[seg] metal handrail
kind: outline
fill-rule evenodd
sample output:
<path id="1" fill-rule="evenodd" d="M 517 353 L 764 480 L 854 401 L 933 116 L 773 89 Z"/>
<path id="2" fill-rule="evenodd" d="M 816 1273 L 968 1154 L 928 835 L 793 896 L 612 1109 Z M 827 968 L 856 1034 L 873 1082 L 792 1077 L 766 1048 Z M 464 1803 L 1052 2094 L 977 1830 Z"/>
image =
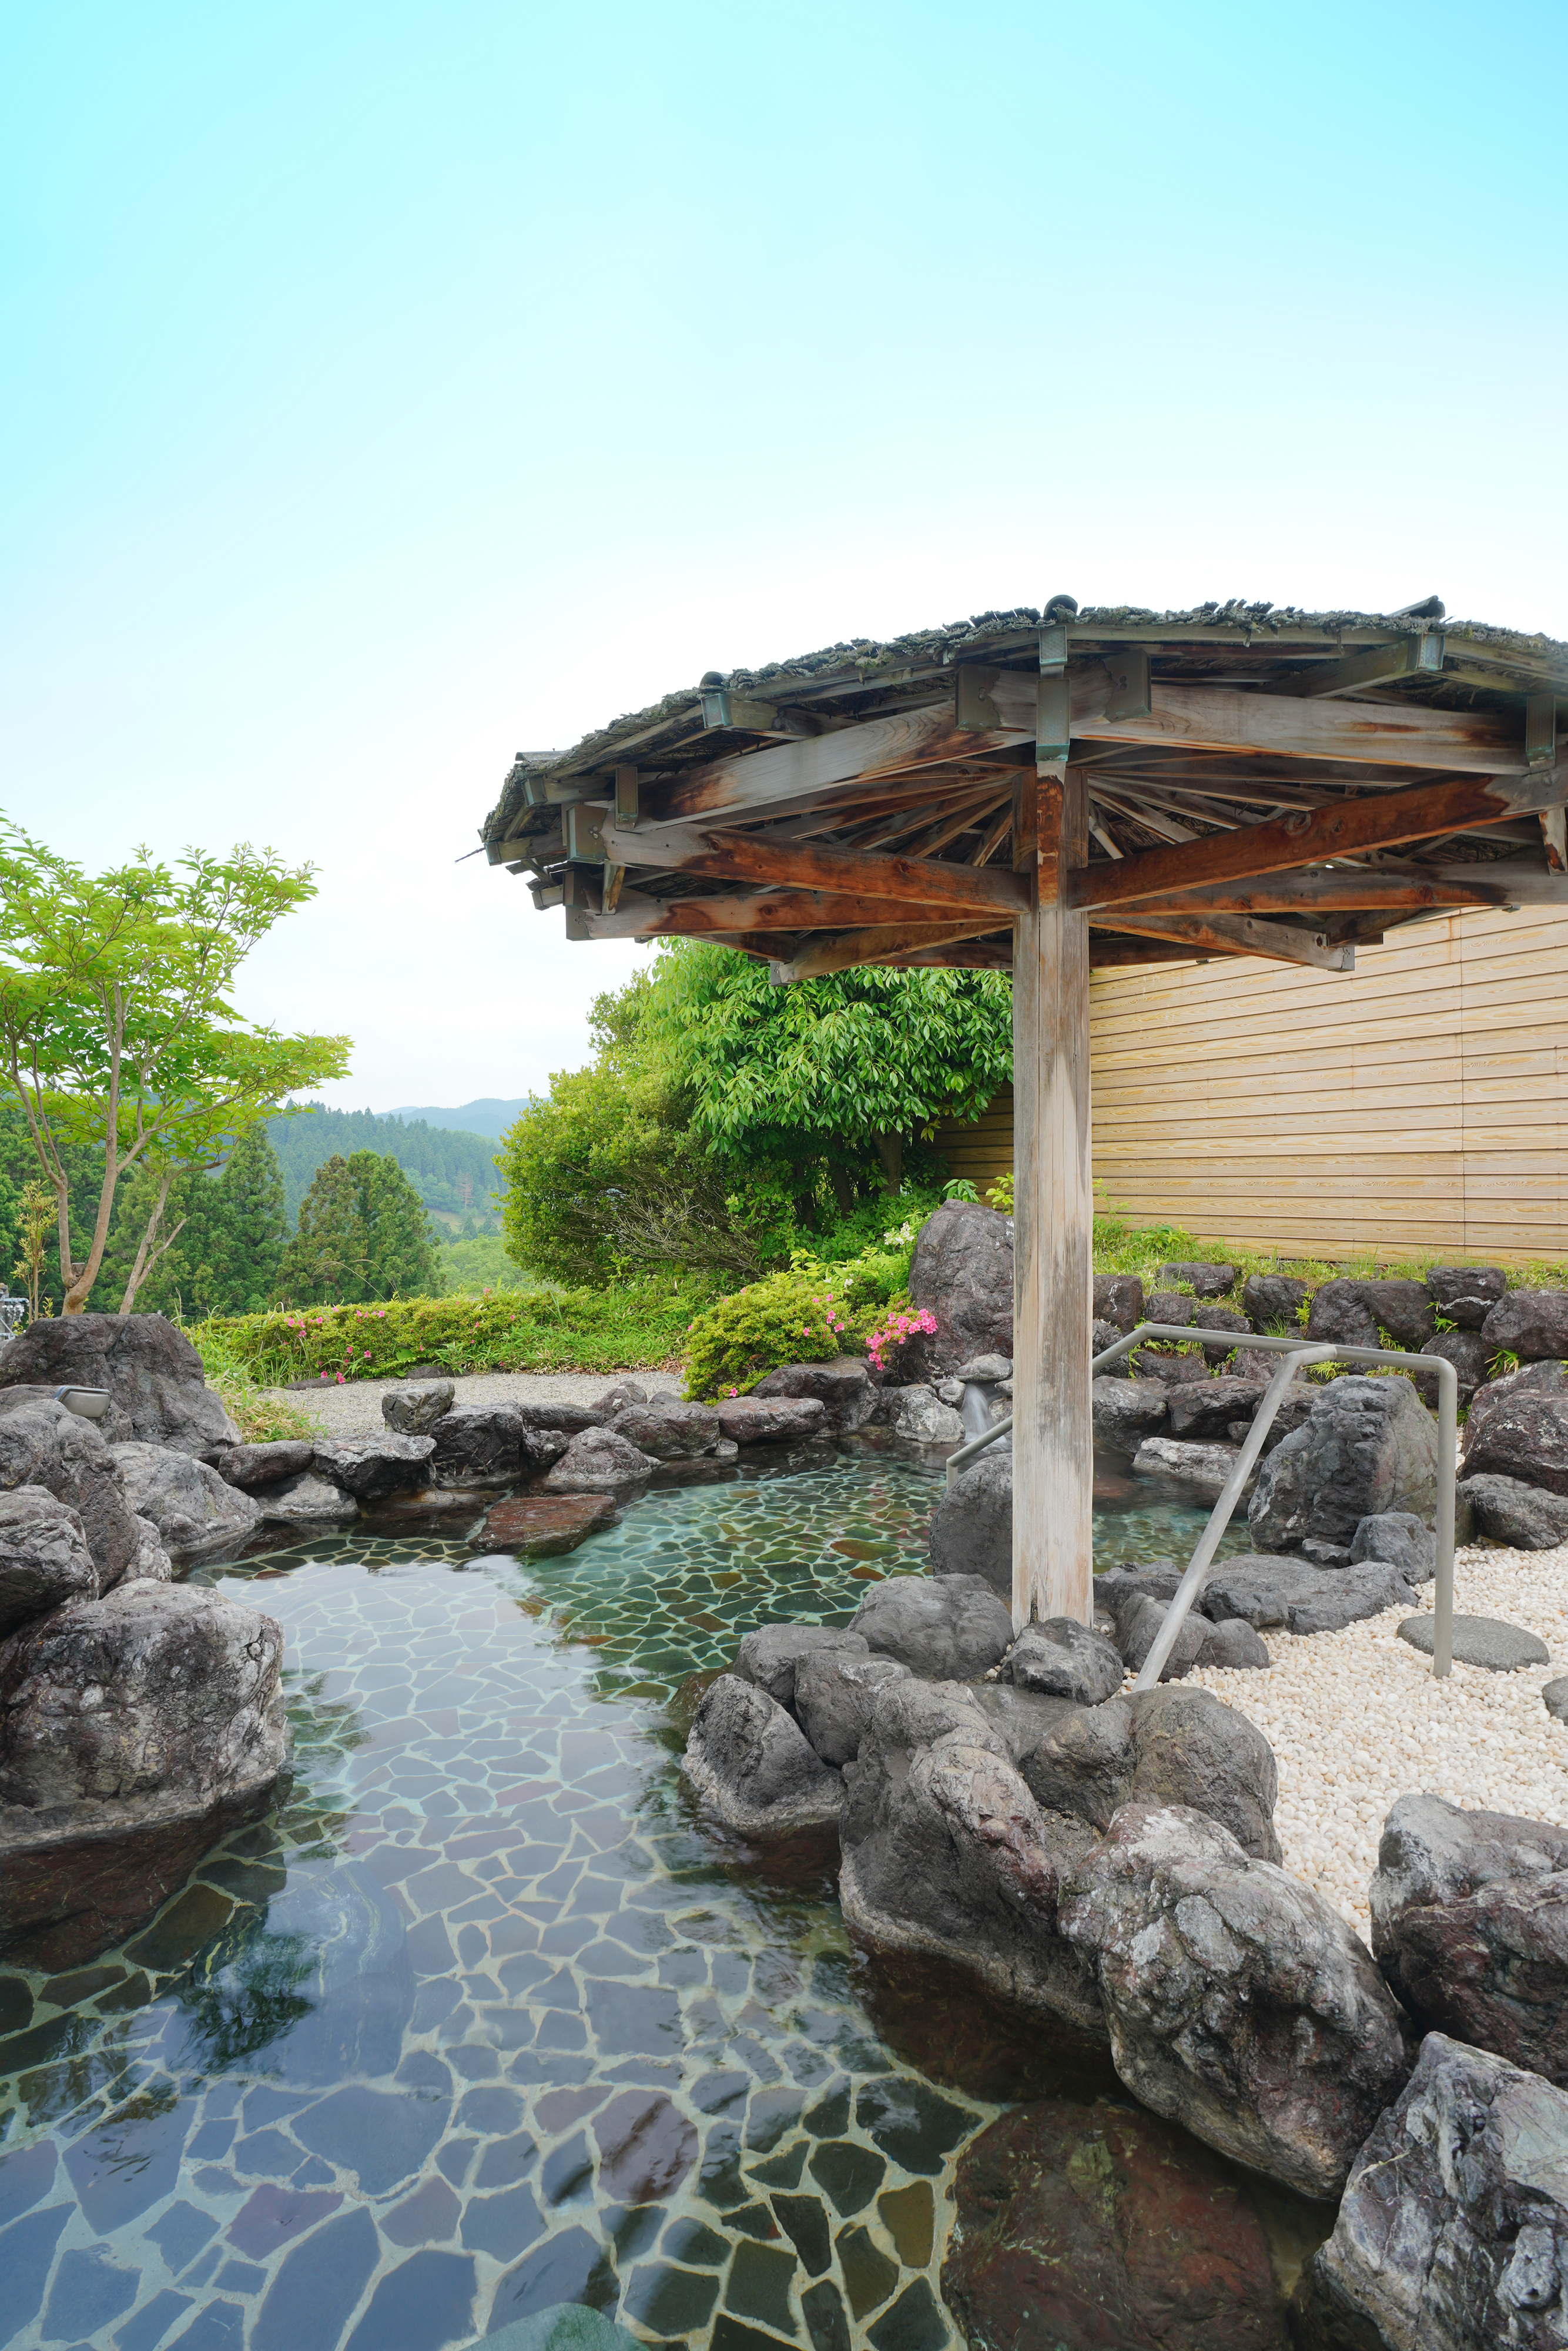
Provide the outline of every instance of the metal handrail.
<path id="1" fill-rule="evenodd" d="M 1236 1334 L 1239 1345 L 1285 1356 L 1267 1390 L 1134 1685 L 1134 1692 L 1155 1687 L 1185 1619 L 1206 1580 L 1216 1552 L 1295 1374 L 1303 1364 L 1320 1361 L 1405 1365 L 1437 1374 L 1438 1381 L 1438 1476 L 1437 1507 L 1433 1677 L 1446 1677 L 1451 1669 L 1458 1414 L 1458 1380 L 1455 1366 L 1445 1358 L 1322 1342 L 1307 1343 L 1266 1334 Z M 1145 1322 L 1091 1360 L 1091 1377 L 1148 1338 L 1166 1338 L 1191 1343 L 1203 1326 Z M 1011 1416 L 948 1458 L 946 1479 L 949 1488 L 966 1463 L 1013 1428 Z"/>

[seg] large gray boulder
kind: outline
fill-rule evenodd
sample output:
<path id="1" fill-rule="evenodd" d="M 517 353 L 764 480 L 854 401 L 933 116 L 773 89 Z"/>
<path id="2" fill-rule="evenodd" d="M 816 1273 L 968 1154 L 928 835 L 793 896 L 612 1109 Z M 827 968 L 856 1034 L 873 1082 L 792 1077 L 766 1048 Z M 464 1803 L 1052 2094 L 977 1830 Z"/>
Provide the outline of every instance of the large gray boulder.
<path id="1" fill-rule="evenodd" d="M 794 1711 L 815 1752 L 825 1763 L 841 1768 L 857 1758 L 876 1692 L 889 1683 L 909 1678 L 909 1669 L 892 1658 L 864 1654 L 864 1645 L 852 1636 L 835 1646 L 812 1648 L 801 1656 L 796 1668 Z"/>
<path id="2" fill-rule="evenodd" d="M 720 1398 L 715 1408 L 723 1438 L 743 1447 L 758 1444 L 799 1442 L 823 1436 L 830 1427 L 827 1407 L 820 1398 L 809 1396 L 764 1399 L 749 1395 L 734 1398 Z"/>
<path id="3" fill-rule="evenodd" d="M 1410 1512 L 1385 1512 L 1370 1515 L 1358 1523 L 1350 1546 L 1352 1565 L 1373 1560 L 1396 1567 L 1406 1583 L 1415 1587 L 1430 1580 L 1436 1573 L 1437 1547 L 1435 1531 L 1419 1518 Z"/>
<path id="4" fill-rule="evenodd" d="M 1467 1478 L 1488 1475 L 1506 1479 L 1568 1498 L 1568 1395 L 1519 1392 L 1492 1405 L 1464 1448 L 1463 1464 Z"/>
<path id="5" fill-rule="evenodd" d="M 964 1965 L 995 1990 L 1101 2038 L 1103 2032 L 1091 1971 L 1056 1931 L 1057 1890 L 1061 1870 L 1097 1840 L 1083 1821 L 1046 1819 L 1015 1767 L 1005 1741 L 967 1689 L 903 1681 L 876 1693 L 856 1760 L 845 1770 L 846 1802 L 841 1825 L 841 1900 L 846 1923 L 857 1938 L 884 1951 L 936 1956 Z"/>
<path id="6" fill-rule="evenodd" d="M 1124 1664 L 1113 1645 L 1103 1635 L 1065 1616 L 1030 1624 L 1018 1636 L 1001 1671 L 1014 1687 L 1069 1699 L 1081 1706 L 1094 1707 L 1114 1695 L 1121 1686 Z"/>
<path id="7" fill-rule="evenodd" d="M 1512 1479 L 1491 1475 L 1466 1478 L 1456 1488 L 1458 1508 L 1468 1512 L 1474 1531 L 1520 1549 L 1547 1550 L 1568 1541 L 1568 1497 Z"/>
<path id="8" fill-rule="evenodd" d="M 1134 1802 L 1118 1813 L 1103 1844 L 1084 1855 L 1061 1888 L 1060 1929 L 1094 1966 L 1118 2077 L 1145 2104 L 1224 2153 L 1308 2196 L 1330 2198 L 1341 2189 L 1359 2147 L 1409 2071 L 1396 2007 L 1369 1954 L 1325 1898 L 1280 1868 L 1253 1859 L 1219 1823 L 1186 1806 Z"/>
<path id="9" fill-rule="evenodd" d="M 0 1496 L 0 1639 L 10 1635 L 21 1625 L 68 1602 L 97 1598 L 99 1581 L 78 1516 L 42 1488 L 23 1487 Z"/>
<path id="10" fill-rule="evenodd" d="M 1231 1376 L 1217 1376 L 1172 1386 L 1166 1391 L 1168 1401 L 1168 1434 L 1172 1438 L 1189 1440 L 1225 1440 L 1233 1423 L 1251 1421 L 1266 1390 L 1255 1380 Z"/>
<path id="11" fill-rule="evenodd" d="M 1365 1284 L 1352 1279 L 1333 1279 L 1321 1286 L 1312 1298 L 1306 1335 L 1309 1340 L 1334 1342 L 1345 1345 L 1375 1348 L 1382 1344 L 1376 1317 L 1364 1294 Z"/>
<path id="12" fill-rule="evenodd" d="M 359 1503 L 345 1488 L 311 1468 L 258 1489 L 254 1497 L 263 1525 L 306 1529 L 341 1528 L 355 1523 L 360 1516 Z"/>
<path id="13" fill-rule="evenodd" d="M 1361 1520 L 1385 1512 L 1408 1512 L 1431 1524 L 1436 1514 L 1437 1453 L 1436 1424 L 1403 1375 L 1343 1375 L 1324 1384 L 1305 1424 L 1264 1458 L 1248 1512 L 1251 1539 L 1264 1551 L 1285 1551 L 1312 1538 L 1348 1547 Z"/>
<path id="14" fill-rule="evenodd" d="M 878 1418 L 886 1420 L 898 1436 L 912 1443 L 957 1445 L 967 1435 L 959 1413 L 925 1383 L 913 1383 L 883 1390 L 879 1405 Z"/>
<path id="15" fill-rule="evenodd" d="M 129 1421 L 129 1438 L 196 1454 L 215 1444 L 239 1441 L 241 1433 L 206 1382 L 201 1357 L 188 1340 L 161 1314 L 87 1314 L 37 1320 L 0 1351 L 0 1387 L 24 1384 L 47 1388 L 73 1385 L 106 1390 Z"/>
<path id="16" fill-rule="evenodd" d="M 602 1408 L 603 1404 L 586 1405 L 558 1399 L 543 1401 L 512 1399 L 512 1408 L 517 1412 L 526 1428 L 570 1437 L 592 1426 L 607 1424 L 618 1410 L 625 1409 L 630 1401 L 649 1402 L 638 1387 L 635 1398 L 619 1395 L 609 1409 Z M 626 1383 L 628 1388 L 635 1387 L 635 1383 Z"/>
<path id="17" fill-rule="evenodd" d="M 1299 1332 L 1304 1336 L 1299 1309 L 1309 1302 L 1312 1293 L 1310 1284 L 1293 1277 L 1255 1274 L 1248 1277 L 1243 1286 L 1243 1303 L 1252 1329 L 1260 1334 L 1296 1337 Z"/>
<path id="18" fill-rule="evenodd" d="M 1012 1219 L 976 1203 L 950 1202 L 941 1207 L 921 1229 L 912 1258 L 908 1287 L 913 1307 L 932 1313 L 937 1323 L 936 1332 L 909 1347 L 907 1354 L 915 1367 L 932 1374 L 946 1373 L 968 1358 L 992 1352 L 1012 1359 L 1014 1278 Z"/>
<path id="19" fill-rule="evenodd" d="M 107 1591 L 134 1569 L 142 1543 L 113 1453 L 93 1426 L 35 1387 L 0 1387 L 0 1492 L 26 1485 L 43 1487 L 78 1516 L 99 1574 L 99 1591 Z M 19 1342 L 0 1348 L 0 1360 Z"/>
<path id="20" fill-rule="evenodd" d="M 135 1579 L 97 1601 L 74 1601 L 0 1645 L 0 1802 L 31 1809 L 163 1792 L 205 1800 L 233 1782 L 280 1770 L 287 1754 L 287 1728 L 281 1682 L 282 1633 L 275 1620 L 201 1587 Z M 101 1694 L 92 1707 L 81 1702 L 89 1689 Z"/>
<path id="21" fill-rule="evenodd" d="M 790 1714 L 758 1687 L 728 1674 L 720 1676 L 705 1693 L 688 1737 L 683 1768 L 695 1791 L 716 1809 L 727 1825 L 747 1835 L 779 1834 L 835 1823 L 844 1796 L 841 1775 L 822 1763 Z"/>
<path id="22" fill-rule="evenodd" d="M 1095 1276 L 1092 1285 L 1092 1316 L 1124 1335 L 1131 1332 L 1145 1317 L 1145 1294 L 1141 1279 L 1134 1275 Z"/>
<path id="23" fill-rule="evenodd" d="M 1487 1313 L 1481 1335 L 1491 1351 L 1506 1350 L 1525 1361 L 1551 1359 L 1560 1362 L 1568 1357 L 1568 1290 L 1512 1289 Z"/>
<path id="24" fill-rule="evenodd" d="M 1207 1261 L 1173 1261 L 1161 1266 L 1160 1276 L 1162 1283 L 1173 1288 L 1185 1287 L 1199 1301 L 1213 1301 L 1225 1297 L 1233 1288 L 1236 1279 L 1236 1268 L 1233 1264 Z"/>
<path id="25" fill-rule="evenodd" d="M 1524 1396 L 1568 1397 L 1568 1365 L 1555 1360 L 1527 1363 L 1482 1386 L 1474 1397 L 1460 1433 L 1460 1461 L 1465 1462 L 1469 1449 L 1479 1438 L 1490 1414 Z"/>
<path id="26" fill-rule="evenodd" d="M 1489 1313 L 1504 1297 L 1507 1287 L 1505 1271 L 1500 1268 L 1429 1267 L 1425 1284 L 1441 1318 L 1467 1332 L 1480 1332 Z"/>
<path id="27" fill-rule="evenodd" d="M 1370 1894 L 1373 1951 L 1393 1988 L 1422 2029 L 1440 2031 L 1568 2085 L 1568 1829 L 1493 1812 L 1464 1810 L 1434 1795 L 1414 1794 L 1397 1798 L 1386 1818 Z"/>
<path id="28" fill-rule="evenodd" d="M 998 1665 L 1013 1639 L 1011 1613 L 988 1583 L 977 1577 L 949 1574 L 936 1578 L 905 1575 L 891 1577 L 873 1586 L 858 1608 L 849 1628 L 863 1636 L 873 1653 L 895 1658 L 918 1676 L 932 1680 L 967 1680 Z"/>
<path id="29" fill-rule="evenodd" d="M 1128 1593 L 1121 1596 L 1114 1611 L 1115 1646 L 1121 1665 L 1135 1674 L 1141 1671 L 1163 1629 L 1168 1604 L 1145 1593 Z M 1199 1660 L 1207 1634 L 1214 1629 L 1198 1609 L 1191 1608 L 1182 1622 L 1159 1678 L 1161 1683 L 1184 1677 Z"/>
<path id="30" fill-rule="evenodd" d="M 750 1393 L 753 1397 L 766 1401 L 813 1399 L 821 1403 L 829 1428 L 849 1434 L 871 1420 L 877 1403 L 877 1389 L 864 1359 L 841 1356 L 825 1362 L 780 1366 L 764 1376 Z"/>
<path id="31" fill-rule="evenodd" d="M 819 1649 L 866 1659 L 872 1652 L 862 1637 L 841 1627 L 788 1622 L 759 1626 L 742 1638 L 732 1670 L 739 1678 L 758 1686 L 780 1705 L 793 1711 L 797 1674 L 802 1659 Z"/>
<path id="32" fill-rule="evenodd" d="M 1367 1561 L 1347 1569 L 1322 1569 L 1291 1558 L 1270 1554 L 1241 1554 L 1221 1562 L 1210 1574 L 1198 1604 L 1216 1621 L 1240 1619 L 1255 1628 L 1281 1625 L 1299 1635 L 1335 1631 L 1395 1607 L 1407 1607 L 1414 1594 L 1400 1568 L 1385 1562 Z"/>
<path id="33" fill-rule="evenodd" d="M 1568 2340 L 1568 2099 L 1539 2075 L 1436 2032 L 1427 2035 L 1409 2084 L 1376 2122 L 1353 2164 L 1332 2235 L 1308 2260 L 1292 2314 L 1292 2339 L 1306 2351 L 1556 2351 Z"/>
<path id="34" fill-rule="evenodd" d="M 934 1577 L 958 1575 L 981 1579 L 1009 1606 L 1012 1583 L 1012 1455 L 999 1444 L 994 1445 L 963 1469 L 938 1502 L 930 1521 L 929 1548 Z"/>
<path id="35" fill-rule="evenodd" d="M 1408 1280 L 1376 1279 L 1361 1281 L 1360 1291 L 1380 1327 L 1399 1348 L 1417 1353 L 1436 1333 L 1436 1314 L 1433 1301 L 1426 1282 Z"/>
<path id="36" fill-rule="evenodd" d="M 532 1445 L 525 1458 L 525 1439 L 538 1437 L 515 1405 L 500 1404 L 456 1407 L 436 1420 L 428 1433 L 435 1439 L 430 1467 L 432 1483 L 446 1486 L 510 1483 L 536 1466 Z M 566 1445 L 551 1442 L 554 1455 L 548 1451 L 538 1466 L 547 1466 L 550 1458 L 559 1458 Z"/>
<path id="37" fill-rule="evenodd" d="M 1423 1343 L 1418 1352 L 1423 1355 L 1447 1360 L 1456 1372 L 1458 1406 L 1465 1409 L 1488 1376 L 1491 1354 L 1479 1332 L 1458 1330 L 1439 1333 Z M 1437 1374 L 1415 1372 L 1410 1374 L 1427 1405 L 1435 1409 L 1440 1399 L 1440 1384 Z"/>
<path id="38" fill-rule="evenodd" d="M 1135 1454 L 1144 1438 L 1163 1428 L 1168 1416 L 1170 1396 L 1186 1392 L 1184 1388 L 1171 1388 L 1160 1381 L 1102 1374 L 1091 1383 L 1094 1443 L 1131 1455 Z"/>
<path id="39" fill-rule="evenodd" d="M 661 1395 L 642 1405 L 632 1403 L 615 1415 L 609 1426 L 647 1457 L 661 1460 L 694 1458 L 710 1451 L 726 1437 L 719 1415 L 713 1407 Z"/>
<path id="40" fill-rule="evenodd" d="M 382 1399 L 382 1415 L 388 1427 L 400 1434 L 413 1437 L 430 1435 L 439 1421 L 452 1409 L 455 1393 L 455 1383 L 449 1379 L 412 1382 L 386 1391 Z"/>
<path id="41" fill-rule="evenodd" d="M 1187 1806 L 1215 1820 L 1257 1858 L 1278 1862 L 1281 1852 L 1272 1819 L 1279 1787 L 1273 1750 L 1253 1723 L 1206 1690 L 1172 1685 L 1125 1698 L 1116 1698 L 1056 1725 L 1019 1766 L 1042 1809 L 1074 1814 L 1103 1831 L 1123 1805 L 1136 1801 Z"/>
<path id="42" fill-rule="evenodd" d="M 187 1452 L 134 1441 L 111 1447 L 131 1510 L 151 1521 L 172 1559 L 197 1561 L 244 1541 L 261 1524 L 262 1512 L 253 1497 L 226 1482 L 213 1468 Z"/>
<path id="43" fill-rule="evenodd" d="M 1181 1440 L 1155 1436 L 1144 1439 L 1134 1456 L 1133 1465 L 1134 1475 L 1161 1478 L 1191 1488 L 1196 1495 L 1210 1500 L 1218 1498 L 1236 1466 L 1240 1447 L 1225 1444 Z"/>
<path id="44" fill-rule="evenodd" d="M 543 1481 L 541 1491 L 558 1493 L 597 1492 L 629 1498 L 643 1487 L 658 1464 L 615 1429 L 600 1426 L 574 1435 Z"/>
<path id="45" fill-rule="evenodd" d="M 50 1970 L 78 1965 L 151 1917 L 225 1829 L 265 1811 L 288 1760 L 288 1739 L 280 1676 L 282 1636 L 276 1621 L 204 1589 L 141 1578 L 123 1582 L 101 1600 L 71 1601 L 0 1644 L 0 1958 Z"/>
<path id="46" fill-rule="evenodd" d="M 315 1446 L 307 1440 L 278 1440 L 214 1448 L 210 1464 L 227 1483 L 252 1494 L 309 1468 L 314 1457 Z"/>
<path id="47" fill-rule="evenodd" d="M 316 1445 L 312 1465 L 319 1474 L 341 1487 L 360 1502 L 372 1502 L 426 1485 L 436 1440 L 430 1435 L 404 1435 L 389 1428 L 382 1434 L 330 1438 Z"/>

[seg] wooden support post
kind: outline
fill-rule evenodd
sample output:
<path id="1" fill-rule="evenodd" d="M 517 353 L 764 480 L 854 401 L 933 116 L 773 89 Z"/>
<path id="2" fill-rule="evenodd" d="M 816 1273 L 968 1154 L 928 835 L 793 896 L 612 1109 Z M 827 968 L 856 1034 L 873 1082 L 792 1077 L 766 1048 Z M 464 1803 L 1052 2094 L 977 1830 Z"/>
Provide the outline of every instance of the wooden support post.
<path id="1" fill-rule="evenodd" d="M 1092 1297 L 1089 987 L 1090 944 L 1086 916 L 1070 906 L 1059 886 L 1071 869 L 1087 862 L 1087 795 L 1082 768 L 1061 765 L 1038 776 L 1038 891 L 1036 905 L 1016 919 L 1014 946 L 1015 1304 L 1013 1472 L 1013 1611 L 1015 1626 L 1059 1616 L 1092 1623 L 1092 1432 L 1089 1371 Z"/>

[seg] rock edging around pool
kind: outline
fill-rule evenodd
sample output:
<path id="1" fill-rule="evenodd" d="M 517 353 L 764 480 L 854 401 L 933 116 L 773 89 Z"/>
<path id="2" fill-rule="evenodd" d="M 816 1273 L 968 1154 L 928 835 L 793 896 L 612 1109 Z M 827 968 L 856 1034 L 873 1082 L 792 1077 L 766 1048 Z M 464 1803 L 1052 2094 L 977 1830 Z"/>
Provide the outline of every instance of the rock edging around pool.
<path id="1" fill-rule="evenodd" d="M 1217 2147 L 1315 2197 L 1338 2193 L 1356 2152 L 1408 2071 L 1397 2006 L 1371 1957 L 1329 1903 L 1278 1869 L 1273 1754 L 1251 1724 L 1203 1691 L 1175 1687 L 1091 1703 L 1026 1686 L 1054 1628 L 1032 1627 L 1018 1678 L 1010 1615 L 982 1579 L 892 1577 L 869 1593 L 848 1629 L 770 1626 L 745 1637 L 735 1665 L 703 1697 L 686 1745 L 687 1779 L 729 1825 L 750 1836 L 836 1820 L 841 1854 L 841 1896 L 851 1929 L 872 1947 L 957 1959 L 996 1990 L 1109 2045 L 1119 2075 L 1145 2103 Z M 1120 1688 L 1121 1661 L 1099 1635 L 1062 1627 L 1063 1682 Z M 1202 1984 L 1207 2023 L 1195 2034 L 1187 2013 Z"/>
<path id="2" fill-rule="evenodd" d="M 1568 1831 L 1406 1796 L 1390 1813 L 1372 1894 L 1376 1959 L 1326 1900 L 1277 1865 L 1274 1756 L 1256 1727 L 1203 1690 L 1177 1683 L 1127 1698 L 1113 1645 L 1080 1625 L 1034 1625 L 1015 1643 L 1008 1612 L 982 1578 L 906 1576 L 876 1585 L 848 1628 L 775 1625 L 753 1632 L 700 1703 L 685 1750 L 687 1780 L 726 1824 L 754 1839 L 811 1823 L 838 1830 L 845 1923 L 873 1950 L 956 1960 L 997 1992 L 1108 2047 L 1118 2077 L 1142 2105 L 1249 2169 L 1321 2200 L 1345 2199 L 1333 2237 L 1308 2265 L 1291 2317 L 1302 2344 L 1476 2351 L 1498 2340 L 1548 2344 L 1551 2335 L 1497 2332 L 1500 2313 L 1561 2307 L 1568 2289 Z M 1372 2230 L 1388 2199 L 1378 2166 L 1404 2166 L 1421 2209 L 1390 2260 Z M 1447 2176 L 1422 2118 L 1436 2112 L 1476 2137 L 1476 2167 Z M 1474 2294 L 1449 2294 L 1438 2253 L 1462 2241 Z M 949 2288 L 955 2308 L 976 2292 L 959 2227 Z M 1528 2149 L 1512 2128 L 1521 2115 L 1537 2136 Z"/>

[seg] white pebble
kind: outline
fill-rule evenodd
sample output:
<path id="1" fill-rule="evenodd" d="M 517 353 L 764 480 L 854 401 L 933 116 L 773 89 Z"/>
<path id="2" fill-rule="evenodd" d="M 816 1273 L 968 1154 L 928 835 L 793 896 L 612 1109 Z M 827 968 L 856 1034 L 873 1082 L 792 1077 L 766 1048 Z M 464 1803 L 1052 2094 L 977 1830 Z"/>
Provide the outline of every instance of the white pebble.
<path id="1" fill-rule="evenodd" d="M 1540 1636 L 1554 1662 L 1502 1675 L 1456 1663 L 1445 1681 L 1433 1678 L 1429 1660 L 1396 1636 L 1404 1606 L 1334 1633 L 1298 1638 L 1273 1629 L 1262 1635 L 1272 1660 L 1270 1670 L 1196 1668 L 1188 1677 L 1244 1712 L 1271 1741 L 1280 1771 L 1276 1819 L 1285 1866 L 1314 1885 L 1364 1938 L 1369 1936 L 1368 1883 L 1384 1818 L 1397 1795 L 1424 1791 L 1467 1806 L 1568 1823 L 1568 1727 L 1546 1713 L 1542 1687 L 1568 1670 L 1568 1545 L 1535 1553 L 1476 1545 L 1456 1558 L 1456 1612 L 1502 1618 Z"/>

